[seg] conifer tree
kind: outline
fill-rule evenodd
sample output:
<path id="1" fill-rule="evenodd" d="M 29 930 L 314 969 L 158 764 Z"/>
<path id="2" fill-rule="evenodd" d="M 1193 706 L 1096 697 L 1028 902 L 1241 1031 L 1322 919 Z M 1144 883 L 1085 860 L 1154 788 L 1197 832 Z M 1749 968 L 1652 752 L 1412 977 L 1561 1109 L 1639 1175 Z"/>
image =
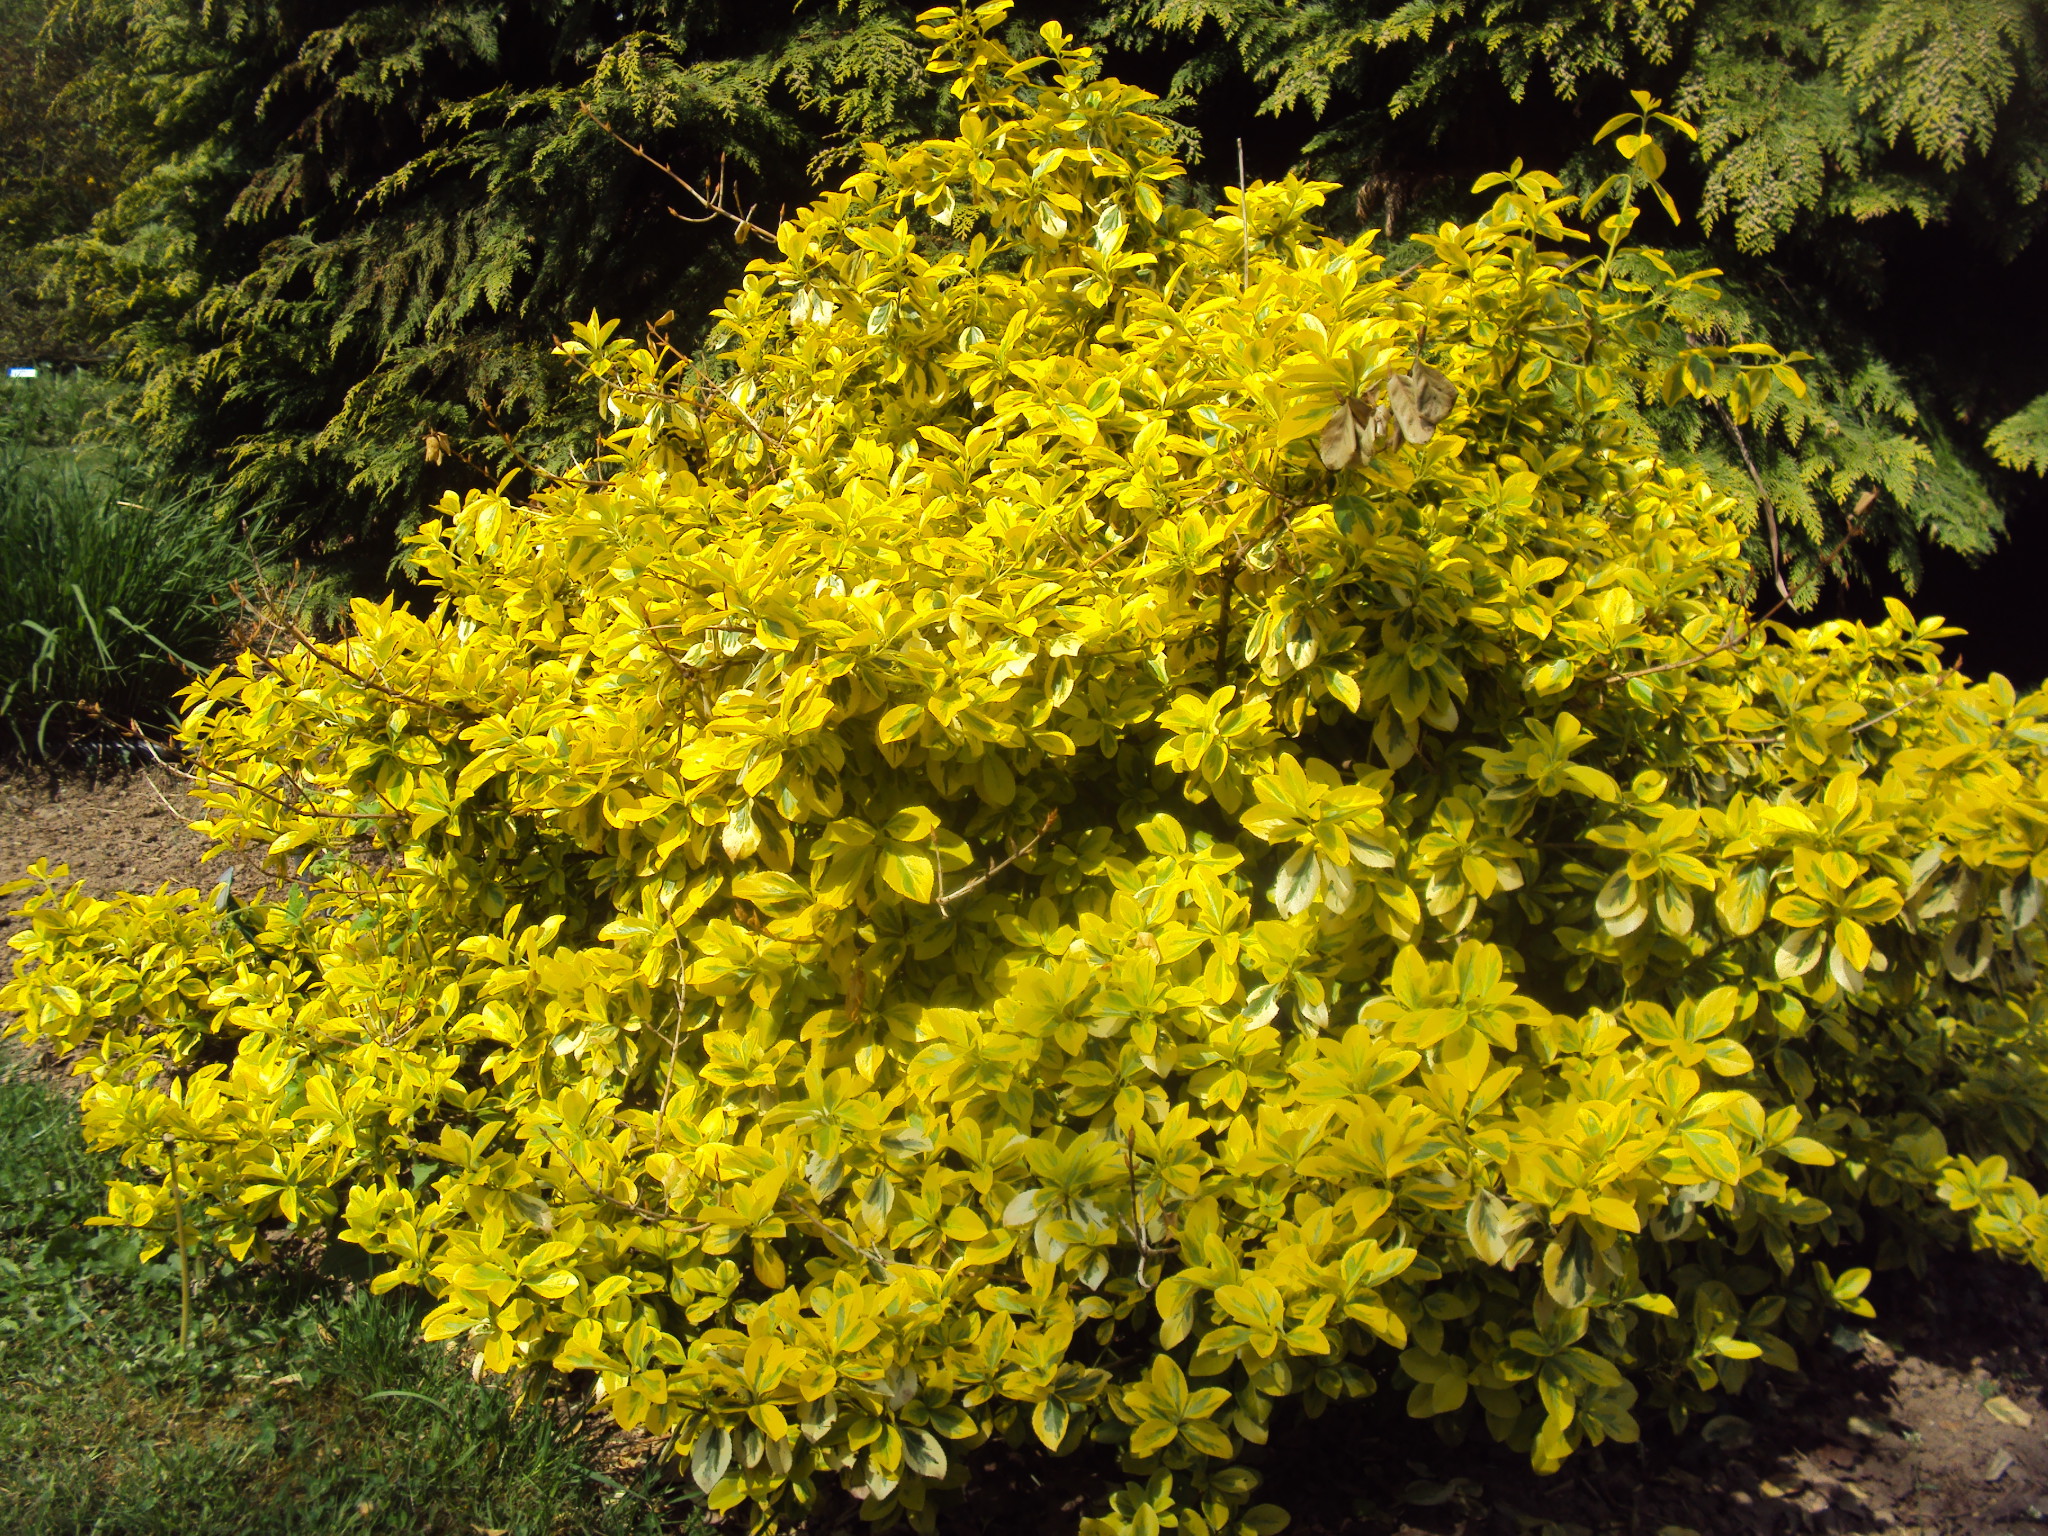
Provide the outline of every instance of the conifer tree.
<path id="1" fill-rule="evenodd" d="M 99 74 L 138 82 L 149 113 L 136 138 L 150 165 L 64 259 L 63 281 L 122 351 L 150 452 L 168 476 L 212 483 L 220 507 L 360 550 L 380 573 L 396 531 L 441 489 L 495 478 L 519 458 L 587 451 L 596 419 L 564 404 L 566 379 L 547 354 L 571 318 L 598 306 L 631 319 L 716 301 L 750 255 L 730 222 L 677 223 L 703 210 L 619 141 L 651 143 L 709 190 L 723 173 L 729 202 L 767 226 L 858 140 L 902 137 L 929 96 L 907 7 L 800 6 L 790 15 L 697 0 L 632 0 L 602 7 L 557 0 L 393 6 L 333 0 L 289 8 L 256 0 L 105 0 L 123 41 L 100 60 Z"/>

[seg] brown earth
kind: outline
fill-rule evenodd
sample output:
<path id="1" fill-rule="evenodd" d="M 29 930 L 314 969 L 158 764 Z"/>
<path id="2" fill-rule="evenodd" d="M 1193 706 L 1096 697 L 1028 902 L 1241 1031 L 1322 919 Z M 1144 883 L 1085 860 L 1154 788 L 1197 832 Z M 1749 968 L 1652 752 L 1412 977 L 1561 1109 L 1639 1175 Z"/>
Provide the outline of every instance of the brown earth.
<path id="1" fill-rule="evenodd" d="M 38 858 L 65 865 L 96 894 L 122 890 L 147 891 L 168 880 L 176 888 L 214 885 L 226 870 L 218 858 L 203 867 L 198 858 L 211 844 L 187 825 L 205 812 L 185 795 L 185 783 L 165 768 L 114 770 L 99 776 L 75 770 L 42 771 L 11 763 L 0 767 L 0 883 L 19 875 Z"/>
<path id="2" fill-rule="evenodd" d="M 190 825 L 207 813 L 186 794 L 186 783 L 173 769 L 157 766 L 105 770 L 41 769 L 0 758 L 0 885 L 23 876 L 40 859 L 53 871 L 63 866 L 94 895 L 172 888 L 210 890 L 233 868 L 236 894 L 246 896 L 263 883 L 256 858 L 249 853 L 221 852 L 202 864 L 201 857 L 215 845 Z M 32 891 L 0 899 L 0 976 L 11 975 L 14 954 L 4 941 L 23 926 L 13 914 Z M 54 1082 L 69 1082 L 68 1074 L 54 1063 L 40 1064 Z M 21 1055 L 11 1043 L 0 1047 L 13 1059 Z M 0 1012 L 0 1024 L 12 1017 Z"/>
<path id="3" fill-rule="evenodd" d="M 1292 1510 L 1297 1536 L 1859 1536 L 2048 1536 L 2048 1284 L 2022 1270 L 1969 1256 L 1951 1256 L 1923 1277 L 1885 1275 L 1873 1289 L 1878 1322 L 1806 1349 L 1802 1374 L 1760 1373 L 1756 1386 L 1702 1433 L 1677 1438 L 1652 1427 L 1641 1444 L 1582 1453 L 1554 1478 L 1536 1478 L 1516 1458 L 1477 1442 L 1450 1448 L 1416 1425 L 1388 1432 L 1336 1414 L 1295 1426 L 1254 1457 L 1267 1475 L 1261 1495 Z M 0 881 L 40 858 L 66 865 L 94 891 L 214 886 L 226 865 L 198 860 L 208 842 L 186 824 L 201 815 L 174 774 L 157 768 L 94 775 L 0 766 Z M 1081 1467 L 998 1457 L 965 1504 L 941 1519 L 945 1536 L 1065 1536 L 1097 1497 Z"/>
<path id="4" fill-rule="evenodd" d="M 1805 1348 L 1799 1374 L 1765 1373 L 1717 1419 L 1678 1437 L 1662 1424 L 1646 1425 L 1642 1443 L 1580 1451 L 1555 1477 L 1536 1477 L 1524 1460 L 1480 1438 L 1449 1446 L 1425 1423 L 1334 1409 L 1315 1422 L 1277 1413 L 1271 1444 L 1243 1456 L 1265 1476 L 1258 1496 L 1290 1511 L 1289 1536 L 1955 1536 L 2044 1536 L 2048 1523 L 2048 1284 L 2020 1268 L 1969 1255 L 1952 1255 L 1921 1280 L 1904 1273 L 1884 1276 L 1872 1288 L 1878 1321 Z M 1120 1480 L 1111 1470 L 999 1452 L 977 1473 L 964 1506 L 940 1518 L 942 1536 L 1071 1536 L 1078 1515 L 1100 1507 Z M 850 1509 L 819 1526 L 841 1536 L 861 1529 Z"/>

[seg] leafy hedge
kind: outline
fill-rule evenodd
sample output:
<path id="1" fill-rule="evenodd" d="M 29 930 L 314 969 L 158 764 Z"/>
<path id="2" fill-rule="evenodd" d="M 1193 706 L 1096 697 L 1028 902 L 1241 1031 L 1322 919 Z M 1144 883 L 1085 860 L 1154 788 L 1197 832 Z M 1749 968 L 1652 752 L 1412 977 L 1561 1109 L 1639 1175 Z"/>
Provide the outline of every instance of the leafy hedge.
<path id="1" fill-rule="evenodd" d="M 250 1253 L 268 1224 L 330 1225 L 437 1298 L 428 1337 L 467 1340 L 488 1368 L 591 1372 L 619 1421 L 670 1434 L 715 1507 L 806 1508 L 827 1480 L 927 1531 L 987 1440 L 1115 1455 L 1131 1480 L 1085 1531 L 1274 1531 L 1239 1452 L 1284 1421 L 1385 1387 L 1415 1415 L 1477 1421 L 1548 1469 L 1656 1413 L 1681 1424 L 1862 1300 L 1863 1267 L 1964 1239 L 2044 1262 L 2039 881 L 2048 871 L 2044 704 L 1943 668 L 1938 620 L 1790 629 L 1752 619 L 1730 502 L 1655 455 L 1641 403 L 1698 394 L 1741 418 L 1797 377 L 1769 352 L 1670 346 L 1666 316 L 1701 287 L 1628 239 L 1662 159 L 1655 102 L 1609 127 L 1628 162 L 1590 210 L 1538 173 L 1487 177 L 1497 201 L 1404 274 L 1311 228 L 1323 185 L 1260 185 L 1217 218 L 1166 204 L 1161 123 L 1052 27 L 1044 60 L 1017 61 L 990 40 L 996 5 L 925 18 L 960 108 L 958 137 L 888 152 L 790 222 L 721 313 L 725 380 L 593 321 L 572 342 L 615 428 L 602 455 L 529 502 L 450 497 L 414 549 L 441 602 L 427 617 L 361 603 L 349 641 L 222 670 L 194 689 L 187 727 L 219 839 L 261 842 L 296 878 L 275 900 L 35 894 L 15 983 L 21 1033 L 81 1051 L 88 1131 L 135 1171 L 110 1191 L 110 1220 Z"/>

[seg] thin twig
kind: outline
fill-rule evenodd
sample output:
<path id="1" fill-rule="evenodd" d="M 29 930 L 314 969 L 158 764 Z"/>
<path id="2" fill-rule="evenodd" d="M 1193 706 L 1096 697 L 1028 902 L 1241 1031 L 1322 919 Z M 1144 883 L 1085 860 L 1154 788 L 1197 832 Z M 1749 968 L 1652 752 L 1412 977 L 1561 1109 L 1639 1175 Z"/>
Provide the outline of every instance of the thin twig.
<path id="1" fill-rule="evenodd" d="M 1948 678 L 1958 673 L 1961 667 L 1959 663 L 1936 674 L 1931 684 L 1917 696 L 1906 700 L 1890 709 L 1869 718 L 1850 728 L 1847 734 L 1858 734 L 1902 712 L 1934 697 Z"/>
<path id="2" fill-rule="evenodd" d="M 738 240 L 752 235 L 772 242 L 773 236 L 750 220 L 755 206 L 750 206 L 745 214 L 737 214 L 724 206 L 724 155 L 720 157 L 721 168 L 719 182 L 709 198 L 685 178 L 626 138 L 595 113 L 588 103 L 578 102 L 579 112 L 629 152 L 667 177 L 692 197 L 706 212 L 700 219 L 669 211 L 682 222 L 705 222 L 722 216 L 736 226 Z"/>
<path id="3" fill-rule="evenodd" d="M 1239 174 L 1242 276 L 1241 281 L 1241 291 L 1249 291 L 1249 254 L 1250 224 L 1243 145 L 1241 137 L 1236 140 L 1238 170 Z"/>
<path id="4" fill-rule="evenodd" d="M 184 1214 L 183 1196 L 178 1181 L 177 1143 L 175 1137 L 167 1134 L 162 1138 L 168 1160 L 170 1189 L 173 1197 L 175 1221 L 175 1234 L 179 1257 L 180 1307 L 179 1348 L 182 1354 L 189 1349 L 191 1321 L 191 1287 L 188 1244 Z"/>
<path id="5" fill-rule="evenodd" d="M 894 1264 L 935 1274 L 934 1267 L 896 1259 L 886 1251 L 865 1246 L 846 1235 L 832 1229 L 821 1207 L 813 1199 L 806 1210 L 796 1195 L 785 1191 L 779 1199 L 786 1200 L 799 1222 L 804 1223 L 813 1234 L 829 1244 L 841 1247 L 850 1255 L 863 1259 L 881 1276 L 885 1276 Z"/>
<path id="6" fill-rule="evenodd" d="M 1783 570 L 1778 521 L 1774 502 L 1765 486 L 1761 475 L 1747 445 L 1746 438 L 1720 399 L 1710 399 L 1709 404 L 1736 445 L 1758 495 L 1760 508 L 1765 521 L 1773 582 L 1783 602 L 1791 603 L 1791 595 Z"/>
<path id="7" fill-rule="evenodd" d="M 270 801 L 294 816 L 302 816 L 353 823 L 403 819 L 403 813 L 389 806 L 374 789 L 369 792 L 385 806 L 385 813 L 343 813 L 323 811 L 301 804 L 296 804 L 269 790 L 243 780 L 215 766 L 209 765 L 205 770 L 206 780 L 220 780 Z"/>
<path id="8" fill-rule="evenodd" d="M 741 421 L 765 443 L 786 451 L 788 445 L 786 439 L 770 431 L 721 385 L 695 359 L 684 359 L 689 371 L 701 380 L 706 395 L 738 416 Z M 613 389 L 614 397 L 631 400 L 652 400 L 665 403 L 672 403 L 676 397 L 659 391 L 636 389 L 629 386 L 620 386 Z"/>
<path id="9" fill-rule="evenodd" d="M 1170 1244 L 1165 1248 L 1156 1248 L 1150 1241 L 1135 1169 L 1134 1129 L 1126 1129 L 1124 1151 L 1128 1189 L 1132 1203 L 1132 1229 L 1139 1252 L 1136 1280 L 1141 1289 L 1146 1286 L 1145 1267 L 1149 1258 L 1178 1250 L 1176 1244 Z"/>
<path id="10" fill-rule="evenodd" d="M 983 874 L 951 892 L 940 891 L 935 897 L 935 903 L 944 917 L 948 903 L 956 901 L 987 884 L 994 876 L 1031 854 L 1043 837 L 1052 830 L 1059 818 L 1059 811 L 1055 808 L 1047 816 L 1038 830 L 1026 844 L 998 863 L 991 863 Z"/>
<path id="11" fill-rule="evenodd" d="M 726 389 L 703 375 L 718 401 L 733 411 L 763 442 L 786 450 L 786 441 L 779 436 L 771 433 Z"/>
<path id="12" fill-rule="evenodd" d="M 1746 641 L 1762 625 L 1768 622 L 1790 604 L 1791 598 L 1780 582 L 1781 598 L 1772 607 L 1743 626 L 1739 632 L 1733 632 L 1713 649 L 1674 661 L 1628 672 L 1606 674 L 1591 680 L 1596 682 L 1625 681 L 1679 669 L 1729 650 Z M 1847 531 L 1821 560 L 1823 568 L 1831 567 L 1840 553 L 1860 532 L 1860 520 L 1876 499 L 1877 492 L 1873 489 L 1864 492 L 1849 515 Z"/>
<path id="13" fill-rule="evenodd" d="M 1678 669 L 1712 657 L 1730 649 L 1747 639 L 1754 631 L 1756 623 L 1767 622 L 1783 605 L 1781 601 L 1757 621 L 1739 628 L 1732 621 L 1727 633 L 1719 644 L 1707 650 L 1701 650 L 1681 633 L 1678 638 L 1693 649 L 1694 654 L 1679 660 L 1629 672 L 1610 674 L 1597 681 L 1624 681 Z"/>
<path id="14" fill-rule="evenodd" d="M 144 749 L 159 767 L 190 782 L 196 781 L 197 775 L 180 770 L 165 762 L 157 752 L 153 744 L 144 736 L 142 742 Z M 164 808 L 176 818 L 179 814 L 153 782 L 146 780 Z"/>
<path id="15" fill-rule="evenodd" d="M 1905 711 L 1931 699 L 1940 691 L 1942 685 L 1949 677 L 1960 673 L 1960 662 L 1937 673 L 1930 685 L 1918 694 L 1849 728 L 1845 733 L 1852 736 L 1863 732 Z M 1781 744 L 1785 738 L 1785 731 L 1780 731 L 1772 735 L 1759 737 L 1726 737 L 1713 739 L 1702 744 L 1707 746 L 1720 745 L 1770 746 Z"/>
<path id="16" fill-rule="evenodd" d="M 1081 567 L 1082 571 L 1092 570 L 1133 540 L 1136 536 L 1137 530 L 1133 530 L 1096 554 Z"/>
<path id="17" fill-rule="evenodd" d="M 391 686 L 381 680 L 365 676 L 346 663 L 320 650 L 320 643 L 305 633 L 289 615 L 281 613 L 268 621 L 292 637 L 304 652 L 314 660 L 334 668 L 366 688 L 416 707 L 442 713 L 460 719 L 476 717 L 474 710 L 422 697 Z M 336 642 L 338 647 L 347 645 L 346 639 Z"/>
<path id="18" fill-rule="evenodd" d="M 572 1155 L 557 1141 L 545 1124 L 534 1122 L 532 1127 L 542 1135 L 568 1166 L 578 1181 L 582 1183 L 588 1197 L 596 1202 L 622 1210 L 658 1225 L 689 1233 L 709 1231 L 710 1223 L 683 1224 L 672 1214 L 664 1214 L 630 1201 L 621 1200 L 602 1191 L 582 1170 Z"/>
<path id="19" fill-rule="evenodd" d="M 1234 554 L 1224 564 L 1216 631 L 1213 689 L 1219 690 L 1223 687 L 1226 671 L 1230 623 L 1230 606 L 1235 580 L 1242 566 L 1241 558 Z"/>
<path id="20" fill-rule="evenodd" d="M 1774 617 L 1786 605 L 1782 600 L 1764 614 L 1730 635 L 1712 649 L 1674 661 L 1626 672 L 1608 674 L 1593 680 L 1600 682 L 1627 681 L 1688 667 L 1732 649 L 1745 642 L 1755 633 L 1758 626 Z"/>
<path id="21" fill-rule="evenodd" d="M 580 477 L 564 476 L 539 466 L 524 455 L 487 400 L 480 399 L 476 402 L 482 413 L 504 442 L 514 458 L 528 473 L 559 484 L 576 486 L 587 489 L 605 489 L 608 482 L 591 480 Z M 458 455 L 468 462 L 466 456 Z"/>
<path id="22" fill-rule="evenodd" d="M 676 1017 L 670 1036 L 670 1052 L 656 1119 L 656 1146 L 660 1145 L 673 1084 L 676 1063 L 684 1020 L 686 992 L 686 973 L 679 971 L 675 987 L 676 999 Z"/>

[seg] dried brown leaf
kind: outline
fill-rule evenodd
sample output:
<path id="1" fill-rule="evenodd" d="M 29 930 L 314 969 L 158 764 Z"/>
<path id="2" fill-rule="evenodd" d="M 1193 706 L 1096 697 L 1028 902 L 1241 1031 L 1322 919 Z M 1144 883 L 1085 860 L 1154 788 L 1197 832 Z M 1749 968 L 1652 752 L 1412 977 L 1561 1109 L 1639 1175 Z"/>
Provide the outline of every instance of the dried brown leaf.
<path id="1" fill-rule="evenodd" d="M 1417 362 L 1408 375 L 1394 375 L 1387 380 L 1388 402 L 1394 421 L 1410 444 L 1424 444 L 1433 437 L 1436 426 L 1448 416 L 1457 399 L 1457 389 L 1445 375 L 1427 364 Z"/>

